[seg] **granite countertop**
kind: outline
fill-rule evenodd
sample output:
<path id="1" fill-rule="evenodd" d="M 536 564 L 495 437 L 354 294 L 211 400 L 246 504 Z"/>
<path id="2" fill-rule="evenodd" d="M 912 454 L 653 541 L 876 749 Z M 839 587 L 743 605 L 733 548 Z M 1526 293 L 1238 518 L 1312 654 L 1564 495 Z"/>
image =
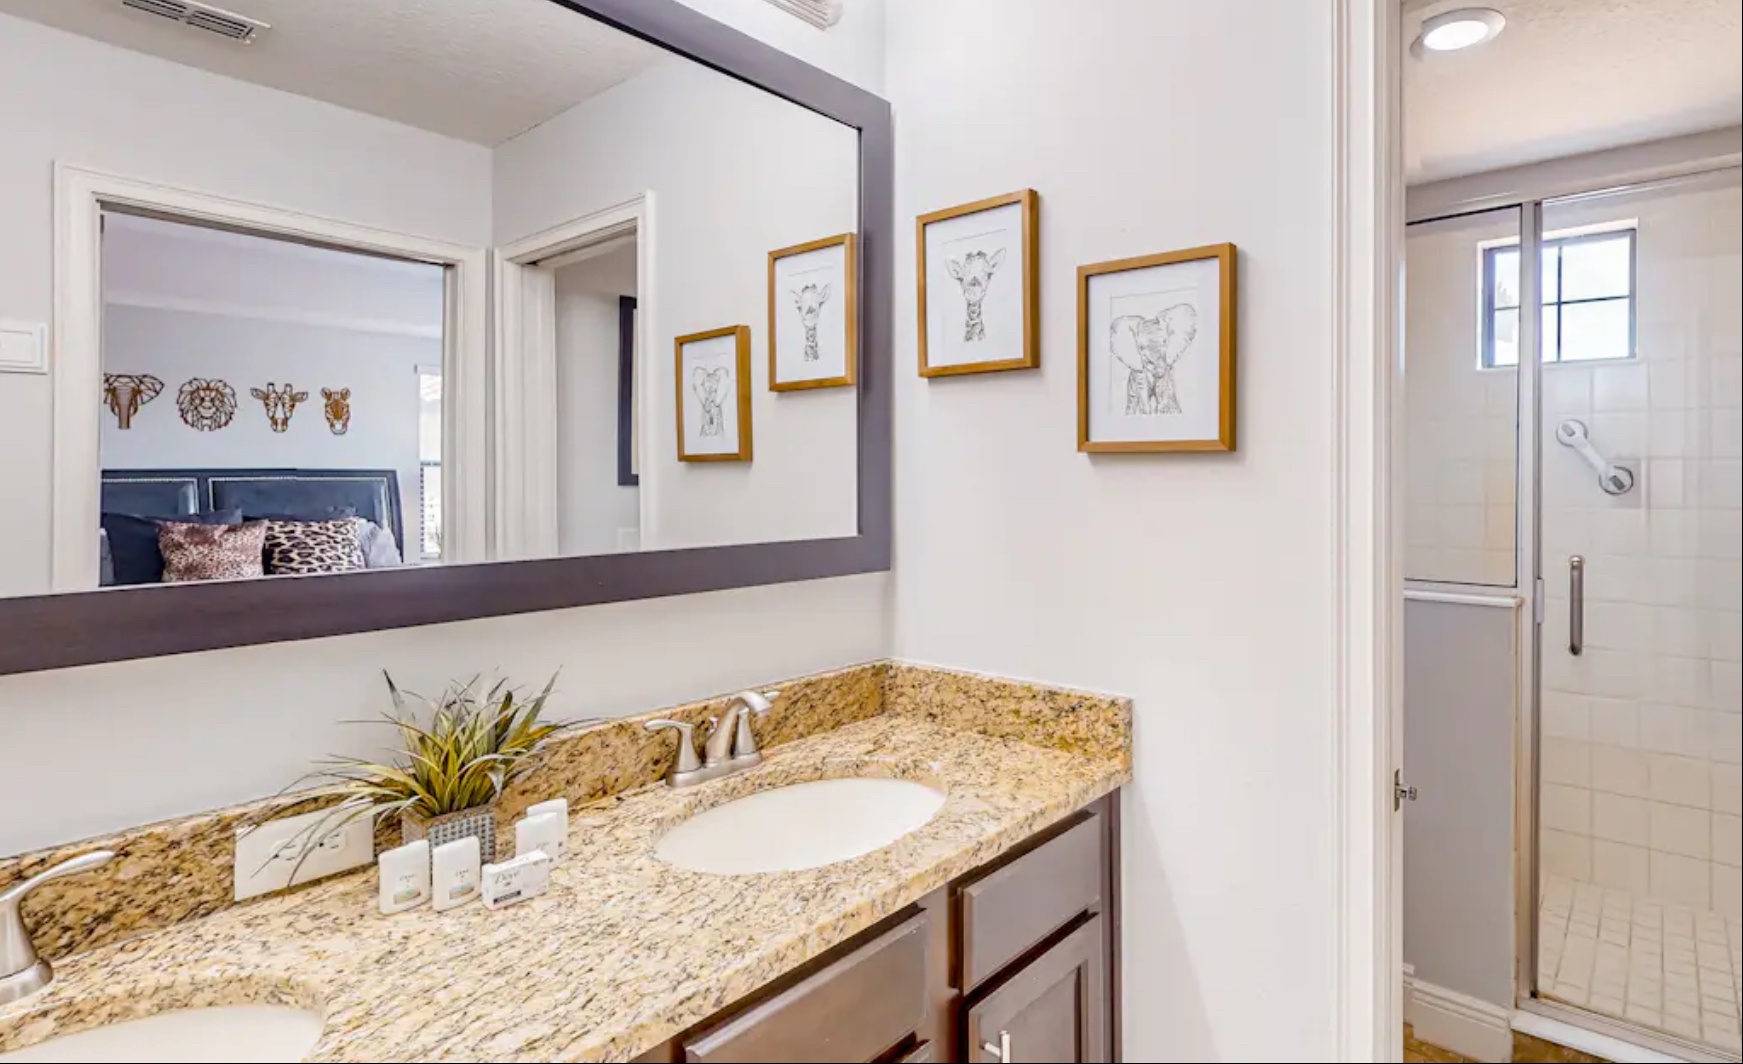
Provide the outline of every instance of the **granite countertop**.
<path id="1" fill-rule="evenodd" d="M 310 1061 L 620 1061 L 634 1058 L 1129 780 L 1125 750 L 1105 758 L 949 728 L 916 717 L 885 714 L 783 745 L 755 770 L 693 789 L 643 788 L 579 808 L 572 815 L 569 858 L 553 872 L 551 890 L 536 900 L 493 913 L 476 904 L 438 915 L 429 907 L 385 918 L 376 911 L 376 875 L 371 870 L 57 961 L 55 982 L 44 993 L 0 1009 L 0 1052 L 80 1029 L 182 1007 L 251 1003 L 299 1004 L 323 1012 L 327 1028 Z M 886 776 L 924 781 L 946 791 L 947 801 L 931 823 L 879 851 L 818 870 L 733 877 L 686 872 L 656 859 L 653 840 L 688 815 L 762 788 L 849 776 Z"/>

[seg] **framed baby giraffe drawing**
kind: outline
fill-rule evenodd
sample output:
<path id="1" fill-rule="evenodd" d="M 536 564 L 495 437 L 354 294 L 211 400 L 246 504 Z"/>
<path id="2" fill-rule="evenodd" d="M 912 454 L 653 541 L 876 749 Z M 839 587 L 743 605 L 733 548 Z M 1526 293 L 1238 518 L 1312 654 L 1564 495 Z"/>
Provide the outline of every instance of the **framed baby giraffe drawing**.
<path id="1" fill-rule="evenodd" d="M 1032 189 L 933 212 L 918 218 L 919 373 L 925 378 L 1038 367 L 1039 359 L 1038 196 Z"/>
<path id="2" fill-rule="evenodd" d="M 1078 450 L 1091 453 L 1235 450 L 1236 249 L 1231 243 L 1083 266 L 1078 269 Z"/>
<path id="3" fill-rule="evenodd" d="M 769 254 L 769 388 L 773 391 L 793 391 L 853 385 L 855 377 L 858 329 L 857 304 L 857 254 L 855 234 L 848 233 L 774 251 Z"/>

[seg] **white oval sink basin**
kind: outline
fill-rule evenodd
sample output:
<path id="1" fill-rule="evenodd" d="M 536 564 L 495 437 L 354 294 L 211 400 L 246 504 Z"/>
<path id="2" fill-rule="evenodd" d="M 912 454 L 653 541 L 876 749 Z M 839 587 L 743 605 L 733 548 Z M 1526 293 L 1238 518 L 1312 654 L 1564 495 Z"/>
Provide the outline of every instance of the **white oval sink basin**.
<path id="1" fill-rule="evenodd" d="M 656 853 L 663 861 L 693 871 L 717 874 L 743 874 L 805 870 L 848 860 L 884 847 L 928 823 L 945 802 L 945 795 L 929 786 L 903 779 L 827 779 L 761 791 L 700 813 L 667 832 L 656 844 Z"/>
<path id="2" fill-rule="evenodd" d="M 241 1064 L 267 1064 L 302 1061 L 321 1037 L 324 1024 L 321 1015 L 302 1009 L 262 1005 L 240 1005 L 179 1010 L 80 1031 L 9 1053 L 0 1053 L 0 1064 L 49 1064 L 53 1062 L 108 1062 L 131 1064 L 234 1062 Z"/>

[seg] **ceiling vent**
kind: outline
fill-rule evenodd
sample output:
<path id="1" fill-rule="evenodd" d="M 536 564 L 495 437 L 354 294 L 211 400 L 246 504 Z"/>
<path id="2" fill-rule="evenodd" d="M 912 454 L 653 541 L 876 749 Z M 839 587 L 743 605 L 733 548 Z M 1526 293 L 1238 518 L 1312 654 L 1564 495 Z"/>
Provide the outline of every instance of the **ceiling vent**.
<path id="1" fill-rule="evenodd" d="M 192 28 L 202 30 L 240 43 L 252 43 L 260 33 L 270 28 L 269 24 L 219 8 L 191 0 L 121 0 L 123 6 L 175 21 Z"/>

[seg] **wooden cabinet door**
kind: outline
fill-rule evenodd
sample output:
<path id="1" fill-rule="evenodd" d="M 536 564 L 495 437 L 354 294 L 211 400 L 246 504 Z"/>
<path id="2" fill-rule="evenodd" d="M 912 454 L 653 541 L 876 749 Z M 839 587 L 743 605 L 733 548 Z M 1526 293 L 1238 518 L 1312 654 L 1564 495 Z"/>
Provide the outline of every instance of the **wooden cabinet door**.
<path id="1" fill-rule="evenodd" d="M 963 1059 L 974 1062 L 1014 1061 L 1023 1064 L 1085 1064 L 1108 1061 L 1105 1039 L 1106 987 L 1102 917 L 1095 916 L 1078 925 L 1072 932 L 969 1008 L 966 1021 L 967 1051 Z"/>

